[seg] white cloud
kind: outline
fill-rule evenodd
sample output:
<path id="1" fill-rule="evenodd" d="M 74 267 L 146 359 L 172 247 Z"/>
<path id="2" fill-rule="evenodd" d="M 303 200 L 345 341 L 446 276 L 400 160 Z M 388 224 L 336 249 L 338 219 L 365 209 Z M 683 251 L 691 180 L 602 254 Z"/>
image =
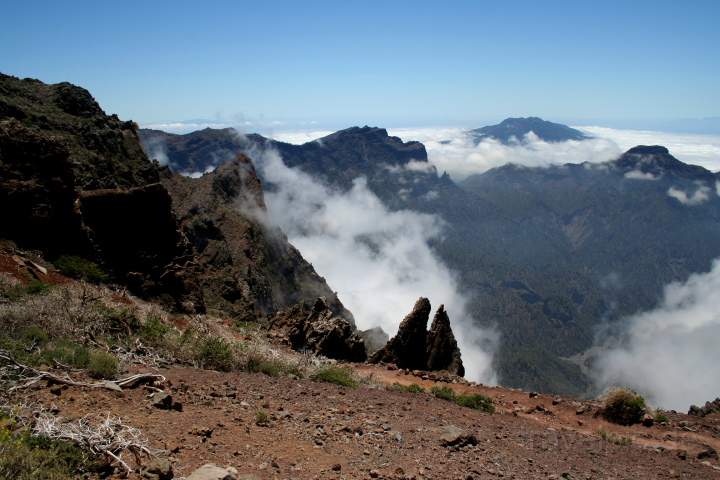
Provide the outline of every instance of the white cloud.
<path id="1" fill-rule="evenodd" d="M 655 406 L 685 410 L 692 404 L 701 404 L 718 396 L 720 392 L 720 378 L 716 368 L 720 363 L 720 294 L 720 259 L 716 259 L 710 272 L 691 275 L 686 282 L 672 283 L 665 288 L 664 296 L 658 307 L 648 312 L 638 314 L 628 319 L 628 327 L 621 344 L 602 353 L 596 364 L 599 386 L 628 386 L 646 395 Z"/>
<path id="2" fill-rule="evenodd" d="M 366 329 L 380 325 L 390 336 L 395 334 L 401 320 L 411 309 L 418 297 L 427 296 L 436 308 L 443 303 L 448 312 L 460 346 L 468 378 L 494 384 L 495 378 L 491 368 L 492 355 L 498 340 L 496 333 L 475 327 L 466 309 L 467 300 L 459 290 L 454 276 L 429 247 L 429 241 L 441 234 L 442 226 L 439 217 L 408 211 L 389 211 L 367 187 L 364 178 L 356 179 L 350 191 L 343 193 L 326 188 L 299 170 L 287 168 L 274 150 L 248 152 L 265 178 L 278 188 L 266 194 L 270 220 L 281 227 L 302 254 L 328 282 L 355 317 L 358 328 Z"/>
<path id="3" fill-rule="evenodd" d="M 523 142 L 506 145 L 493 139 L 486 139 L 476 145 L 465 128 L 427 128 L 409 129 L 389 129 L 389 134 L 400 137 L 405 141 L 417 140 L 423 143 L 427 149 L 430 162 L 436 166 L 439 171 L 447 171 L 453 179 L 459 180 L 475 173 L 481 173 L 493 168 L 512 163 L 525 166 L 538 167 L 568 163 L 577 163 L 588 162 L 599 163 L 617 158 L 621 152 L 614 142 L 604 139 L 594 139 L 583 141 L 572 141 L 557 143 L 550 143 L 542 141 L 532 132 L 526 136 Z"/>
<path id="4" fill-rule="evenodd" d="M 667 192 L 668 196 L 674 198 L 684 205 L 691 206 L 696 206 L 706 202 L 710 199 L 711 189 L 705 185 L 699 185 L 697 189 L 690 194 L 683 190 L 671 186 Z"/>
<path id="5" fill-rule="evenodd" d="M 653 181 L 660 179 L 662 177 L 659 175 L 655 175 L 650 172 L 643 172 L 640 170 L 634 170 L 625 172 L 624 177 L 628 179 L 638 180 Z"/>
<path id="6" fill-rule="evenodd" d="M 683 162 L 702 166 L 712 171 L 720 170 L 720 135 L 683 134 L 653 131 L 637 130 L 624 130 L 593 126 L 583 126 L 581 127 L 573 127 L 584 131 L 594 136 L 611 140 L 617 144 L 623 151 L 638 145 L 661 145 L 667 147 L 671 154 Z"/>

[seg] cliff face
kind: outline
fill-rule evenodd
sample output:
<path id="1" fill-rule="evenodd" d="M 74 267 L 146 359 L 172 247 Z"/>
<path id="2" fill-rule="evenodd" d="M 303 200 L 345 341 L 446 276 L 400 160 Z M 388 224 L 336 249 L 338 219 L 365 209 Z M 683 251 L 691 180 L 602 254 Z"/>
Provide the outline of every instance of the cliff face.
<path id="1" fill-rule="evenodd" d="M 200 269 L 198 278 L 208 306 L 229 312 L 237 318 L 242 319 L 268 314 L 302 301 L 313 301 L 319 297 L 325 297 L 332 311 L 352 321 L 352 317 L 323 279 L 289 242 L 282 232 L 267 223 L 262 185 L 249 158 L 239 154 L 235 160 L 225 163 L 213 172 L 196 179 L 173 175 L 168 176 L 163 182 L 171 194 L 182 230 L 193 246 Z"/>
<path id="2" fill-rule="evenodd" d="M 105 114 L 87 90 L 65 83 L 49 85 L 36 80 L 17 78 L 0 74 L 0 210 L 4 215 L 0 227 L 0 238 L 13 240 L 21 246 L 40 250 L 51 259 L 67 254 L 79 255 L 100 263 L 114 278 L 140 296 L 158 298 L 182 311 L 203 311 L 206 305 L 242 319 L 252 320 L 297 303 L 325 297 L 332 311 L 352 322 L 352 317 L 325 282 L 303 258 L 279 230 L 266 226 L 262 187 L 249 158 L 240 156 L 213 173 L 196 180 L 172 175 L 148 159 L 140 145 L 136 125 Z"/>
<path id="3" fill-rule="evenodd" d="M 51 258 L 65 254 L 80 255 L 100 262 L 114 277 L 140 295 L 162 297 L 182 310 L 203 310 L 203 305 L 184 259 L 190 253 L 189 246 L 178 230 L 168 194 L 160 184 L 157 166 L 148 160 L 139 144 L 135 125 L 105 114 L 87 90 L 65 83 L 48 85 L 38 81 L 0 75 L 0 210 L 9 214 L 0 227 L 0 237 L 11 239 L 23 246 L 41 250 Z"/>

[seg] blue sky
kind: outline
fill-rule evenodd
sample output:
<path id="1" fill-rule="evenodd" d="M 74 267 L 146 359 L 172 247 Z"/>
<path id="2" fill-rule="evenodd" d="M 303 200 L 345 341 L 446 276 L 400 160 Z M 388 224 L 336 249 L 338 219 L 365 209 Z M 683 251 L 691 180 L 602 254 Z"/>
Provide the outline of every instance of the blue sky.
<path id="1" fill-rule="evenodd" d="M 243 2 L 237 1 L 3 2 L 0 35 L 0 72 L 33 77 L 49 82 L 70 81 L 88 88 L 108 111 L 144 124 L 197 118 L 297 125 L 347 126 L 354 123 L 390 126 L 439 125 L 478 125 L 513 115 L 536 115 L 572 123 L 636 124 L 720 116 L 720 1 L 583 2 L 578 0 L 546 2 L 421 1 Z"/>

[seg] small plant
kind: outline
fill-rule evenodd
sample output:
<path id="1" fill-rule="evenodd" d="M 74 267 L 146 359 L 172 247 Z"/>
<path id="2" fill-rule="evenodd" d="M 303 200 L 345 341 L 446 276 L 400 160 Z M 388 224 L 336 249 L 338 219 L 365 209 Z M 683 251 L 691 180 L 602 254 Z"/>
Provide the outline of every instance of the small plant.
<path id="1" fill-rule="evenodd" d="M 100 350 L 94 350 L 90 352 L 88 360 L 88 370 L 90 375 L 95 378 L 104 379 L 112 379 L 117 375 L 118 369 L 118 361 L 115 356 L 107 352 Z"/>
<path id="2" fill-rule="evenodd" d="M 197 358 L 204 368 L 208 368 L 223 371 L 230 371 L 234 369 L 236 365 L 235 356 L 232 345 L 230 342 L 221 337 L 210 336 L 201 340 L 197 354 Z"/>
<path id="3" fill-rule="evenodd" d="M 90 471 L 97 470 L 98 465 L 93 463 L 87 454 L 78 446 L 68 442 L 53 440 L 43 437 L 31 436 L 26 429 L 17 428 L 14 422 L 7 418 L 0 418 L 0 478 L 23 480 L 39 479 L 68 480 L 81 477 Z"/>
<path id="4" fill-rule="evenodd" d="M 315 381 L 322 382 L 331 383 L 351 388 L 357 388 L 359 384 L 354 375 L 352 369 L 347 367 L 333 366 L 327 366 L 313 373 L 310 378 Z"/>
<path id="5" fill-rule="evenodd" d="M 249 355 L 245 364 L 245 370 L 252 373 L 261 373 L 273 377 L 277 377 L 290 374 L 302 377 L 302 372 L 297 366 L 274 359 L 268 359 L 256 354 Z"/>
<path id="6" fill-rule="evenodd" d="M 61 271 L 64 275 L 74 278 L 84 280 L 93 283 L 99 283 L 108 281 L 108 275 L 96 263 L 78 256 L 68 255 L 62 255 L 53 262 L 56 268 Z"/>
<path id="7" fill-rule="evenodd" d="M 468 395 L 457 395 L 455 398 L 455 403 L 461 406 L 483 411 L 489 413 L 494 413 L 495 409 L 492 399 L 486 396 L 478 394 L 472 394 Z"/>
<path id="8" fill-rule="evenodd" d="M 661 410 L 657 410 L 655 413 L 654 417 L 654 421 L 657 423 L 669 423 L 669 419 L 667 415 Z"/>
<path id="9" fill-rule="evenodd" d="M 162 322 L 161 318 L 159 316 L 150 314 L 146 317 L 145 321 L 140 328 L 139 333 L 141 339 L 150 344 L 156 345 L 162 341 L 163 339 L 169 332 L 171 330 L 169 326 Z"/>
<path id="10" fill-rule="evenodd" d="M 256 425 L 261 426 L 268 426 L 270 422 L 268 413 L 263 410 L 257 410 L 256 413 L 255 417 L 255 421 Z"/>
<path id="11" fill-rule="evenodd" d="M 454 391 L 450 388 L 445 386 L 441 387 L 437 386 L 433 386 L 431 389 L 431 393 L 436 397 L 444 400 L 453 401 L 455 400 L 455 395 Z"/>
<path id="12" fill-rule="evenodd" d="M 605 400 L 605 404 L 602 411 L 604 418 L 611 422 L 623 425 L 631 425 L 642 422 L 643 417 L 647 411 L 645 400 L 641 395 L 626 389 L 615 389 L 608 394 Z"/>
<path id="13" fill-rule="evenodd" d="M 90 353 L 88 349 L 82 345 L 67 339 L 58 339 L 48 343 L 40 354 L 40 357 L 36 363 L 45 363 L 52 365 L 56 362 L 76 368 L 87 368 L 90 361 Z"/>
<path id="14" fill-rule="evenodd" d="M 414 383 L 409 385 L 404 385 L 397 383 L 393 383 L 390 388 L 395 391 L 411 393 L 424 393 L 425 389 L 417 384 Z"/>
<path id="15" fill-rule="evenodd" d="M 31 295 L 37 295 L 46 293 L 50 287 L 49 285 L 39 280 L 33 279 L 26 285 L 24 289 L 26 294 Z"/>
<path id="16" fill-rule="evenodd" d="M 621 436 L 611 432 L 609 432 L 603 429 L 599 429 L 598 433 L 602 439 L 611 443 L 622 446 L 627 446 L 632 444 L 632 439 L 628 437 Z"/>

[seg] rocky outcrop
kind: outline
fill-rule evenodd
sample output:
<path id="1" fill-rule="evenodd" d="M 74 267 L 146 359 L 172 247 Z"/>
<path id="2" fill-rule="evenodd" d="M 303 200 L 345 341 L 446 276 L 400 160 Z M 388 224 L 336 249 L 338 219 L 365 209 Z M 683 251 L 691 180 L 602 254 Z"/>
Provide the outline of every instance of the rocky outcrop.
<path id="1" fill-rule="evenodd" d="M 362 338 L 349 321 L 334 314 L 323 298 L 318 298 L 312 306 L 304 302 L 298 304 L 277 313 L 270 321 L 270 329 L 275 335 L 285 339 L 293 349 L 300 351 L 308 351 L 334 359 L 358 362 L 366 361 L 367 355 L 365 346 Z"/>
<path id="2" fill-rule="evenodd" d="M 78 255 L 98 261 L 119 281 L 124 282 L 138 295 L 164 298 L 180 309 L 198 311 L 203 309 L 202 299 L 197 295 L 186 265 L 189 250 L 178 229 L 167 193 L 160 184 L 157 166 L 148 160 L 139 143 L 134 122 L 121 122 L 115 115 L 107 116 L 87 91 L 67 83 L 48 85 L 33 79 L 24 80 L 0 74 L 0 210 L 3 214 L 0 236 L 16 241 L 20 246 L 39 250 L 51 258 L 66 254 Z"/>
<path id="3" fill-rule="evenodd" d="M 390 340 L 384 347 L 376 352 L 369 360 L 373 363 L 393 363 L 402 368 L 423 370 L 426 366 L 426 350 L 427 324 L 431 308 L 428 298 L 421 297 L 416 302 L 411 312 L 404 318 L 399 327 L 397 335 Z"/>
<path id="4" fill-rule="evenodd" d="M 427 337 L 426 346 L 427 370 L 446 370 L 463 377 L 465 372 L 460 353 L 456 340 L 451 328 L 449 318 L 442 304 L 436 313 Z"/>
<path id="5" fill-rule="evenodd" d="M 703 417 L 715 413 L 720 413 L 720 398 L 717 398 L 713 401 L 707 401 L 702 407 L 695 405 L 691 406 L 688 411 L 688 415 Z"/>
<path id="6" fill-rule="evenodd" d="M 239 320 L 254 320 L 259 316 L 265 316 L 303 301 L 311 302 L 322 295 L 333 313 L 346 319 L 352 326 L 353 318 L 324 280 L 289 242 L 283 233 L 268 222 L 262 186 L 251 160 L 242 154 L 220 166 L 213 172 L 196 179 L 170 174 L 162 181 L 172 196 L 173 205 L 185 235 L 191 243 L 199 268 L 196 276 L 208 307 L 226 312 Z"/>
<path id="7" fill-rule="evenodd" d="M 390 340 L 386 345 L 371 356 L 370 363 L 392 363 L 401 368 L 416 370 L 446 370 L 453 374 L 464 376 L 464 370 L 459 349 L 450 325 L 449 319 L 443 305 L 438 308 L 429 333 L 426 329 L 431 309 L 429 299 L 421 297 L 416 303 L 412 311 L 404 318 L 399 327 L 397 335 Z"/>

